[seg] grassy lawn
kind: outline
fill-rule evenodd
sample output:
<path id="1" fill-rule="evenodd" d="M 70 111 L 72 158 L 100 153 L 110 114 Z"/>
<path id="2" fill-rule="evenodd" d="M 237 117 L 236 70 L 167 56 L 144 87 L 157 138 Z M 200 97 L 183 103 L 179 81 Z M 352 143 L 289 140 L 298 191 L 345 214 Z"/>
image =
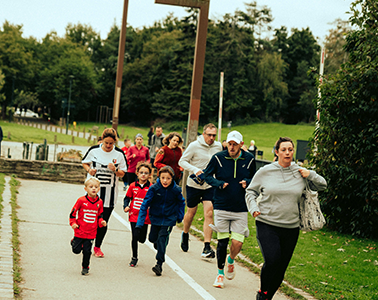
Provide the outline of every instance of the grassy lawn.
<path id="1" fill-rule="evenodd" d="M 250 140 L 254 139 L 258 149 L 264 151 L 263 159 L 272 160 L 273 158 L 272 149 L 276 140 L 281 136 L 290 136 L 296 143 L 296 140 L 307 140 L 312 137 L 314 129 L 314 125 L 288 125 L 276 123 L 258 123 L 253 125 L 236 126 L 231 129 L 240 131 L 243 135 L 245 143 L 248 148 Z M 4 140 L 8 141 L 22 142 L 26 141 L 41 144 L 45 138 L 49 144 L 72 144 L 72 137 L 69 135 L 48 131 L 18 124 L 0 121 L 0 125 L 4 133 Z M 148 127 L 135 127 L 123 125 L 119 125 L 118 130 L 121 140 L 127 137 L 132 139 L 137 133 L 141 133 L 145 138 L 144 142 L 147 143 L 147 139 Z M 110 124 L 85 123 L 78 122 L 75 129 L 80 132 L 84 131 L 88 132 L 95 126 L 98 128 L 99 136 L 105 128 L 111 127 Z M 75 133 L 75 145 L 89 146 L 90 144 L 85 138 L 78 138 Z M 228 128 L 222 128 L 221 140 L 226 139 L 228 132 Z M 10 139 L 7 138 L 8 132 L 11 132 Z M 72 125 L 69 129 L 73 129 Z M 169 132 L 165 131 L 166 135 Z"/>
<path id="2" fill-rule="evenodd" d="M 369 239 L 364 239 L 348 235 L 343 235 L 333 231 L 330 231 L 325 228 L 321 230 L 307 233 L 301 232 L 295 252 L 285 276 L 285 280 L 294 286 L 299 288 L 319 299 L 331 300 L 332 299 L 378 299 L 378 256 L 377 247 L 378 241 Z M 263 259 L 257 243 L 255 223 L 254 219 L 249 214 L 249 223 L 250 235 L 243 244 L 242 253 L 251 259 L 254 263 L 259 264 L 263 263 Z M 200 205 L 192 225 L 202 231 L 204 218 L 203 217 L 203 207 Z M 213 232 L 213 238 L 217 237 Z"/>

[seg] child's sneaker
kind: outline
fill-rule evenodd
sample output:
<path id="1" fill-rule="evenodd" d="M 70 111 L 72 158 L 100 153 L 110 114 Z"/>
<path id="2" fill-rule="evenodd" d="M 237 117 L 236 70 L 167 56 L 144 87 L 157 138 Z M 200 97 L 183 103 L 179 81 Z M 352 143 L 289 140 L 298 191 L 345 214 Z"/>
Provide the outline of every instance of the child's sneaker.
<path id="1" fill-rule="evenodd" d="M 99 247 L 94 247 L 94 253 L 95 257 L 99 257 L 100 258 L 104 257 L 104 254 Z"/>
<path id="2" fill-rule="evenodd" d="M 218 274 L 214 283 L 213 286 L 219 288 L 224 288 L 224 282 L 223 284 L 224 276 L 225 275 L 219 274 Z"/>
<path id="3" fill-rule="evenodd" d="M 162 272 L 162 266 L 157 264 L 152 268 L 152 269 L 154 273 L 158 276 L 161 276 Z"/>
<path id="4" fill-rule="evenodd" d="M 85 268 L 82 268 L 81 274 L 85 276 L 88 275 L 89 275 L 89 267 Z"/>
<path id="5" fill-rule="evenodd" d="M 132 258 L 129 264 L 130 267 L 136 267 L 138 260 L 137 258 L 133 257 Z"/>
<path id="6" fill-rule="evenodd" d="M 235 268 L 234 263 L 230 264 L 228 261 L 229 257 L 229 254 L 226 259 L 225 276 L 228 280 L 232 280 L 235 276 Z"/>

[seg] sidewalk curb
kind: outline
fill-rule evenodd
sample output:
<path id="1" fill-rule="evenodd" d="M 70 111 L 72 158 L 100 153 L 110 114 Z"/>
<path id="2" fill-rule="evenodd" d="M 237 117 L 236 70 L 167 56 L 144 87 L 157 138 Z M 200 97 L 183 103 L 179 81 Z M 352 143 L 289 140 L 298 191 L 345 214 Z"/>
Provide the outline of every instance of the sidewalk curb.
<path id="1" fill-rule="evenodd" d="M 5 178 L 5 186 L 3 194 L 3 209 L 0 221 L 0 286 L 0 291 L 1 299 L 14 299 L 13 280 L 13 256 L 12 233 L 12 218 L 11 195 L 9 182 L 11 177 L 7 176 Z"/>

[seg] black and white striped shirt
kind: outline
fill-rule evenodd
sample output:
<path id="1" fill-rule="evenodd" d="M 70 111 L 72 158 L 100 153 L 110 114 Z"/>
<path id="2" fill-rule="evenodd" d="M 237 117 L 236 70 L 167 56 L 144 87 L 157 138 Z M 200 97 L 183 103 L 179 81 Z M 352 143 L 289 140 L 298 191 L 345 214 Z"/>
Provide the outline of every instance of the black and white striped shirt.
<path id="1" fill-rule="evenodd" d="M 104 202 L 104 207 L 114 207 L 116 203 L 118 194 L 118 181 L 119 179 L 114 172 L 108 169 L 108 164 L 112 163 L 120 170 L 125 172 L 127 171 L 125 155 L 121 149 L 114 147 L 112 151 L 106 152 L 102 150 L 101 145 L 96 145 L 89 148 L 82 161 L 82 163 L 88 163 L 92 169 L 96 169 L 95 177 L 101 181 L 99 196 Z M 92 176 L 88 173 L 87 178 Z"/>

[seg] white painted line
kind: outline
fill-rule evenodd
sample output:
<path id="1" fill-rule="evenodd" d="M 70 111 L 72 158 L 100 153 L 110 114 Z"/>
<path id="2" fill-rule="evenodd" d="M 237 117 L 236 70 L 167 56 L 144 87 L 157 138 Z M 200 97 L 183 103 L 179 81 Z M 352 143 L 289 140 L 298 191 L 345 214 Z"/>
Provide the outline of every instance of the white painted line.
<path id="1" fill-rule="evenodd" d="M 210 294 L 200 285 L 192 278 L 179 267 L 169 256 L 165 255 L 165 263 L 178 275 L 191 287 L 204 299 L 207 300 L 215 300 L 215 298 Z M 131 228 L 129 222 L 128 222 L 115 212 L 113 211 L 112 215 L 119 221 L 131 232 Z M 154 248 L 152 243 L 147 240 L 144 244 L 150 248 L 150 249 L 156 253 L 156 251 Z"/>

